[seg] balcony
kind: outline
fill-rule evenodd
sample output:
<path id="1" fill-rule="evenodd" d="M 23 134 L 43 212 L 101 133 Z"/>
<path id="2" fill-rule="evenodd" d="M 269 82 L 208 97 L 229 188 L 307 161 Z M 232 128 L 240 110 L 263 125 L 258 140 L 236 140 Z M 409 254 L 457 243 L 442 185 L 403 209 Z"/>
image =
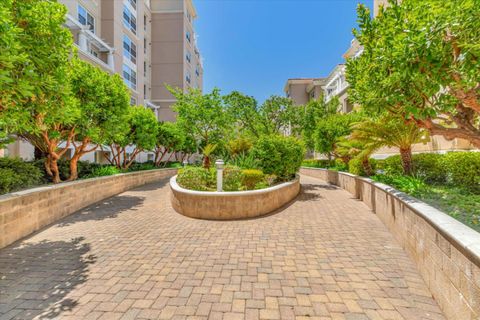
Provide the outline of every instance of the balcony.
<path id="1" fill-rule="evenodd" d="M 78 49 L 79 55 L 86 60 L 98 65 L 105 70 L 109 72 L 114 72 L 114 49 L 103 40 L 89 30 L 88 27 L 81 24 L 73 17 L 67 13 L 67 20 L 65 24 L 72 32 L 75 42 L 75 44 Z"/>

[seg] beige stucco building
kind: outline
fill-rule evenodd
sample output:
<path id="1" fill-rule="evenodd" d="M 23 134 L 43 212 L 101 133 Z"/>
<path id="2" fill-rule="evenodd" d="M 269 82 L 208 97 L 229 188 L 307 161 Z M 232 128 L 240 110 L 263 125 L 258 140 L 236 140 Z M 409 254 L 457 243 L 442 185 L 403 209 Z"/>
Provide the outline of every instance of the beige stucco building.
<path id="1" fill-rule="evenodd" d="M 196 34 L 194 28 L 194 22 L 197 16 L 192 0 L 60 0 L 68 9 L 65 26 L 71 30 L 79 57 L 111 73 L 119 73 L 130 90 L 131 104 L 144 106 L 151 109 L 160 121 L 175 121 L 175 115 L 171 108 L 175 98 L 166 90 L 166 85 L 186 91 L 192 88 L 203 89 L 203 70 L 201 56 L 196 43 Z M 16 141 L 0 152 L 0 156 L 18 156 L 31 161 L 34 156 L 34 148 L 26 142 Z M 85 155 L 82 160 L 105 162 L 101 150 Z M 140 162 L 153 159 L 153 153 L 141 153 L 136 159 Z M 72 153 L 68 152 L 67 157 Z"/>
<path id="2" fill-rule="evenodd" d="M 284 91 L 287 97 L 291 98 L 295 105 L 305 105 L 308 101 L 320 98 L 323 94 L 323 87 L 325 83 L 325 78 L 292 78 L 288 79 L 284 87 Z"/>
<path id="3" fill-rule="evenodd" d="M 349 85 L 346 79 L 346 67 L 344 62 L 335 66 L 327 77 L 323 78 L 296 78 L 288 79 L 284 89 L 286 96 L 291 98 L 296 105 L 302 105 L 313 99 L 317 99 L 322 96 L 328 103 L 332 98 L 337 97 L 339 101 L 338 112 L 347 113 L 353 111 L 354 105 L 348 98 L 348 89 Z M 413 152 L 442 152 L 474 149 L 470 142 L 462 139 L 455 139 L 451 141 L 446 140 L 443 136 L 432 136 L 427 144 L 416 144 L 413 148 Z M 358 58 L 363 52 L 363 48 L 357 40 L 353 38 L 349 47 L 342 57 L 346 60 Z M 378 158 L 384 158 L 399 152 L 394 148 L 383 148 L 373 155 Z M 387 0 L 374 0 L 374 16 L 378 15 L 381 6 L 389 5 Z M 311 95 L 313 86 L 316 90 Z M 316 86 L 312 85 L 316 82 Z"/>

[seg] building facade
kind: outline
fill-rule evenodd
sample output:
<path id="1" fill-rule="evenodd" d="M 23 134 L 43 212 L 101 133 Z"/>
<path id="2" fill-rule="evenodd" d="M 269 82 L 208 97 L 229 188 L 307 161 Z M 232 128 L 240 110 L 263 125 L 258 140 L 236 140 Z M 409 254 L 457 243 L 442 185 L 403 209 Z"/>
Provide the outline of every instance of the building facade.
<path id="1" fill-rule="evenodd" d="M 354 108 L 354 104 L 348 99 L 348 89 L 349 85 L 346 79 L 346 67 L 343 62 L 334 67 L 330 74 L 325 78 L 296 78 L 288 79 L 284 89 L 286 95 L 292 99 L 295 105 L 302 105 L 313 99 L 317 99 L 322 96 L 327 102 L 337 96 L 339 103 L 338 112 L 347 113 L 351 112 Z M 413 152 L 443 152 L 474 149 L 471 143 L 466 140 L 461 139 L 447 140 L 442 136 L 432 136 L 427 144 L 417 144 L 413 146 Z M 363 48 L 357 40 L 353 38 L 348 49 L 343 56 L 345 60 L 358 58 L 363 52 Z M 385 158 L 391 155 L 398 154 L 398 150 L 394 148 L 382 148 L 373 155 L 376 158 Z M 374 0 L 374 16 L 378 15 L 381 7 L 388 5 L 388 0 Z M 312 87 L 315 87 L 315 94 L 310 94 Z M 317 86 L 311 85 L 316 82 Z"/>
<path id="2" fill-rule="evenodd" d="M 192 0 L 60 0 L 68 9 L 65 26 L 71 30 L 78 56 L 110 73 L 120 74 L 129 88 L 132 105 L 142 105 L 152 110 L 160 121 L 175 121 L 175 113 L 170 109 L 175 100 L 166 88 L 166 85 L 186 91 L 192 88 L 203 89 L 203 68 L 200 54 L 196 42 L 197 37 L 194 28 L 194 21 L 197 16 Z M 0 156 L 18 156 L 30 161 L 34 156 L 34 147 L 25 142 L 18 140 L 0 152 Z M 106 159 L 103 155 L 108 150 L 92 152 L 84 156 L 82 160 L 104 163 Z M 136 160 L 141 162 L 153 159 L 153 153 L 140 153 Z M 66 155 L 67 159 L 71 154 L 71 150 Z"/>
<path id="3" fill-rule="evenodd" d="M 292 78 L 288 79 L 284 87 L 284 91 L 287 97 L 291 98 L 295 105 L 305 105 L 308 101 L 318 99 L 323 95 L 323 89 L 325 82 L 325 78 Z"/>

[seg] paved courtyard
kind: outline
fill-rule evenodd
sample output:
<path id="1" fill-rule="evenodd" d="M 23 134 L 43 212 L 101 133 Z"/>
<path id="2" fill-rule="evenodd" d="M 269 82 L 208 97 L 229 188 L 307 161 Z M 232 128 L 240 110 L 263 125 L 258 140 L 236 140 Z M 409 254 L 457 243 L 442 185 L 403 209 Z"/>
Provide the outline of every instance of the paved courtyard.
<path id="1" fill-rule="evenodd" d="M 362 203 L 354 199 L 346 192 L 309 177 L 302 177 L 303 191 L 297 200 L 279 212 L 257 219 L 224 222 L 195 220 L 177 214 L 170 206 L 167 180 L 129 191 L 83 210 L 7 248 L 0 250 L 0 319 L 303 319 L 445 319 L 412 262 L 377 217 Z"/>

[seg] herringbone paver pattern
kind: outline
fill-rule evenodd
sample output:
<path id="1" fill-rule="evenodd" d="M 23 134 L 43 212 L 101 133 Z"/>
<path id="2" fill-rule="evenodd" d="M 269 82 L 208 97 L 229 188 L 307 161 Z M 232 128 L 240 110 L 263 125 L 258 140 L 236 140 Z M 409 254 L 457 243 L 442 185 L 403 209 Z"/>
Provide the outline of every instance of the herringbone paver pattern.
<path id="1" fill-rule="evenodd" d="M 411 261 L 378 219 L 368 208 L 345 192 L 308 177 L 302 177 L 303 191 L 295 203 L 274 214 L 257 219 L 225 222 L 195 220 L 181 216 L 171 209 L 167 181 L 129 191 L 73 215 L 10 247 L 0 250 L 0 319 L 61 318 L 66 319 L 357 319 L 444 319 L 439 309 Z"/>

